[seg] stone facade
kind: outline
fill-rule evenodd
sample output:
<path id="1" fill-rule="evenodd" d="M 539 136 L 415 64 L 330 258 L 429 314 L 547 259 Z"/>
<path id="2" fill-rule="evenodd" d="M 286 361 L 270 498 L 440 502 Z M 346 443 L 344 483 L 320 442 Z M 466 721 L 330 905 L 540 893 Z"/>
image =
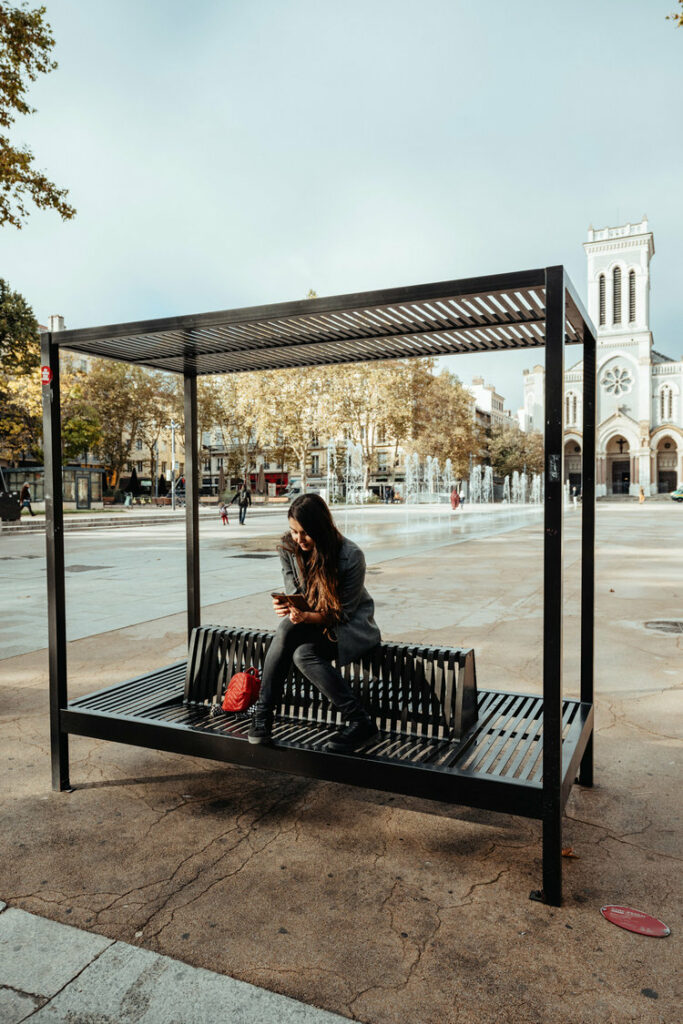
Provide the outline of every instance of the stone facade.
<path id="1" fill-rule="evenodd" d="M 655 350 L 650 325 L 650 263 L 655 251 L 653 235 L 644 216 L 642 222 L 597 230 L 590 228 L 584 247 L 587 258 L 588 286 L 588 312 L 598 331 L 598 423 L 596 449 L 596 495 L 638 494 L 641 487 L 646 495 L 668 492 L 683 484 L 683 364 Z M 565 371 L 565 480 L 580 487 L 581 472 L 583 367 L 581 361 Z M 522 429 L 543 429 L 544 371 L 542 365 L 524 373 L 524 406 L 519 415 Z"/>

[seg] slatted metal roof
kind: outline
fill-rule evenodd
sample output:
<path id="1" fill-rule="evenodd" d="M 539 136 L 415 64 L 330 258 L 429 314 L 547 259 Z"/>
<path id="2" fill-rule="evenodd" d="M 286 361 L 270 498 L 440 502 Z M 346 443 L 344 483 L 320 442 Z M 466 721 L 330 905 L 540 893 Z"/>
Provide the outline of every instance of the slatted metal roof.
<path id="1" fill-rule="evenodd" d="M 541 347 L 545 344 L 546 294 L 546 268 L 530 271 L 206 313 L 58 332 L 52 338 L 62 348 L 161 370 L 201 375 L 304 366 Z M 584 325 L 595 332 L 565 271 L 565 343 L 582 343 Z"/>

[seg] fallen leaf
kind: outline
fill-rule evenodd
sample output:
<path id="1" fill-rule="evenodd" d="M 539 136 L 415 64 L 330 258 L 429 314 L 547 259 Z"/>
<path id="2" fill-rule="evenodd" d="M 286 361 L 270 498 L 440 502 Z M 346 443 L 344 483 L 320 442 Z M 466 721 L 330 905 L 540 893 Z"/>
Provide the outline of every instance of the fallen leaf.
<path id="1" fill-rule="evenodd" d="M 579 855 L 574 852 L 572 847 L 567 847 L 562 849 L 561 854 L 562 852 L 562 857 L 573 859 L 579 859 Z"/>

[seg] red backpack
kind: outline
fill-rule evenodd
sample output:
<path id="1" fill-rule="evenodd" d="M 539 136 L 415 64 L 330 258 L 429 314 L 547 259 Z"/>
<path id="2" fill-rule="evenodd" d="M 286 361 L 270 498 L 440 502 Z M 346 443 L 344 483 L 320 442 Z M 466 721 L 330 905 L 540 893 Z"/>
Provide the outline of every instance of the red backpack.
<path id="1" fill-rule="evenodd" d="M 222 709 L 228 712 L 245 711 L 257 700 L 260 689 L 260 674 L 258 669 L 251 667 L 245 671 L 236 673 L 231 679 L 225 693 L 222 704 Z"/>

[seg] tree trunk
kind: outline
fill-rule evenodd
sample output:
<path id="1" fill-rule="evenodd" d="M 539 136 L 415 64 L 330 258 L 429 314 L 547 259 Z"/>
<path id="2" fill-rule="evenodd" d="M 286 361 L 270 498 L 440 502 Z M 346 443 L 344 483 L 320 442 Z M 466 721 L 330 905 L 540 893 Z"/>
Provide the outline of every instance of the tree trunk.
<path id="1" fill-rule="evenodd" d="M 305 495 L 307 486 L 307 454 L 308 450 L 307 447 L 303 447 L 297 454 L 301 469 L 301 493 Z"/>
<path id="2" fill-rule="evenodd" d="M 155 456 L 153 447 L 150 446 L 149 450 L 150 454 L 150 470 L 151 484 L 150 497 L 152 498 L 157 496 L 157 488 L 158 488 Z"/>

